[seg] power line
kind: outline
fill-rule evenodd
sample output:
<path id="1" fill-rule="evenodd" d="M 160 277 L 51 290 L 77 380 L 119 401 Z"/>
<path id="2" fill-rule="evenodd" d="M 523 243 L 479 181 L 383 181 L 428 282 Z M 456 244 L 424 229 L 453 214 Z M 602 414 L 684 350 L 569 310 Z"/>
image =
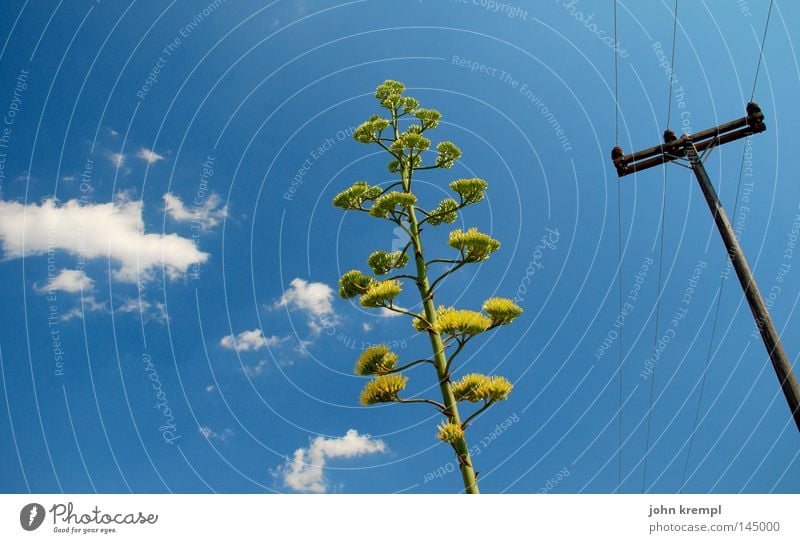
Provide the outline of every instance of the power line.
<path id="1" fill-rule="evenodd" d="M 761 64 L 762 62 L 764 45 L 766 40 L 770 19 L 773 6 L 775 0 L 771 0 L 769 6 L 766 20 L 763 34 L 759 49 L 759 53 L 757 65 L 755 73 L 753 86 L 750 99 L 751 103 L 753 101 L 760 69 Z"/>
<path id="2" fill-rule="evenodd" d="M 672 39 L 671 62 L 671 73 L 668 79 L 668 83 L 669 87 L 668 92 L 668 103 L 666 129 L 670 129 L 670 124 L 672 97 L 673 81 L 675 77 L 675 71 L 676 61 L 675 57 L 676 43 L 676 36 L 678 16 L 678 0 L 675 0 L 673 12 L 673 32 Z"/>
<path id="3" fill-rule="evenodd" d="M 663 168 L 663 179 L 662 200 L 660 220 L 660 234 L 659 267 L 657 283 L 657 297 L 656 301 L 653 352 L 655 353 L 658 344 L 662 290 L 663 263 L 667 193 L 668 168 Z M 649 454 L 655 380 L 655 364 L 653 364 L 650 383 L 649 406 L 647 413 L 646 442 L 643 465 L 642 492 L 644 493 L 646 485 Z M 667 129 L 669 129 L 671 113 L 673 83 L 675 78 L 675 71 L 676 61 L 675 56 L 678 13 L 678 0 L 675 0 L 673 12 L 673 24 L 671 58 L 671 71 L 668 81 Z"/>
<path id="4" fill-rule="evenodd" d="M 619 122 L 620 110 L 618 86 L 619 79 L 618 76 L 618 60 L 619 54 L 618 50 L 619 46 L 617 27 L 617 0 L 612 0 L 613 7 L 614 33 L 614 39 L 615 43 L 613 59 L 614 57 L 614 82 L 615 104 L 615 136 L 616 145 L 619 146 Z"/>
<path id="5" fill-rule="evenodd" d="M 618 479 L 617 492 L 621 492 L 622 476 L 622 470 L 623 420 L 622 416 L 623 400 L 623 363 L 624 359 L 623 352 L 623 325 L 620 325 L 619 335 L 618 388 Z M 614 64 L 615 132 L 615 138 L 617 149 L 619 146 L 619 122 L 620 112 L 619 89 L 618 51 L 617 0 L 612 0 L 613 10 L 615 46 L 613 50 Z M 617 318 L 618 322 L 622 313 L 623 301 L 623 285 L 622 281 L 623 261 L 622 228 L 621 182 L 618 177 L 617 186 L 618 268 L 618 281 L 619 303 Z"/>

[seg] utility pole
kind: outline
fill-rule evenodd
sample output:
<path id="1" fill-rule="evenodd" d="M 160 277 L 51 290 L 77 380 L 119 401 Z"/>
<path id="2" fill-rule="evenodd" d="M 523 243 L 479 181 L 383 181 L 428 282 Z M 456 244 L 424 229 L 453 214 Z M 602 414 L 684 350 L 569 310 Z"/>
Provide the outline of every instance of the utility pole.
<path id="1" fill-rule="evenodd" d="M 679 138 L 670 130 L 665 131 L 663 144 L 628 155 L 624 154 L 621 148 L 615 147 L 610 155 L 620 177 L 673 161 L 682 161 L 687 163 L 676 162 L 693 170 L 722 238 L 747 300 L 798 429 L 800 432 L 800 388 L 760 292 L 734 232 L 704 166 L 704 158 L 714 147 L 765 131 L 764 117 L 758 105 L 752 102 L 747 104 L 745 117 L 690 135 L 684 135 Z"/>

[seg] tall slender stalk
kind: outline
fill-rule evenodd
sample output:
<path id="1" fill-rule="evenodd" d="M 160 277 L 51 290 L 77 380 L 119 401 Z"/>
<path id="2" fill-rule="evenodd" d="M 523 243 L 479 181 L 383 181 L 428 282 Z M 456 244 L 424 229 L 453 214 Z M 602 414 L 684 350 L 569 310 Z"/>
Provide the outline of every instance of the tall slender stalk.
<path id="1" fill-rule="evenodd" d="M 484 313 L 446 307 L 435 308 L 434 297 L 443 279 L 467 264 L 484 261 L 500 246 L 499 242 L 475 229 L 451 231 L 448 244 L 459 252 L 459 258 L 425 260 L 422 237 L 423 225 L 435 226 L 456 221 L 458 210 L 482 200 L 488 185 L 483 179 L 459 179 L 449 184 L 460 200 L 445 198 L 431 211 L 418 206 L 412 187 L 413 171 L 452 167 L 462 153 L 452 142 L 439 142 L 434 164 L 424 166 L 422 156 L 431 144 L 422 134 L 438 125 L 441 116 L 437 111 L 419 108 L 417 100 L 403 95 L 405 87 L 396 81 L 386 81 L 376 89 L 376 99 L 391 113 L 388 120 L 375 115 L 357 128 L 353 136 L 359 142 L 378 145 L 391 155 L 389 170 L 400 175 L 400 181 L 392 183 L 385 190 L 361 181 L 335 196 L 333 205 L 349 211 L 360 211 L 395 223 L 409 235 L 409 241 L 403 250 L 394 252 L 376 251 L 369 256 L 368 263 L 376 277 L 403 268 L 409 263 L 408 249 L 413 251 L 416 274 L 399 274 L 380 281 L 357 270 L 346 272 L 340 280 L 339 294 L 344 298 L 360 297 L 361 306 L 379 308 L 412 316 L 415 329 L 428 333 L 433 359 L 419 360 L 397 367 L 398 356 L 385 345 L 376 345 L 365 350 L 356 362 L 356 374 L 375 376 L 362 391 L 361 402 L 365 405 L 388 402 L 429 404 L 437 408 L 445 417 L 436 437 L 452 446 L 458 460 L 466 494 L 478 494 L 479 489 L 465 434 L 467 427 L 492 404 L 507 398 L 513 385 L 505 378 L 472 373 L 452 382 L 453 360 L 473 337 L 492 328 L 510 323 L 523 311 L 510 300 L 502 298 L 488 299 L 483 306 Z M 398 395 L 405 387 L 408 378 L 402 372 L 422 362 L 433 362 L 443 402 L 422 398 L 402 398 Z M 394 300 L 402 291 L 399 279 L 415 280 L 423 311 L 419 314 L 394 306 Z M 461 419 L 458 402 L 483 403 L 465 420 Z M 430 265 L 453 264 L 448 270 L 431 280 Z M 410 124 L 404 133 L 400 128 L 401 118 L 414 116 L 420 124 Z M 384 138 L 384 131 L 390 127 L 392 135 Z"/>
<path id="2" fill-rule="evenodd" d="M 461 426 L 457 402 L 453 393 L 444 346 L 440 333 L 436 331 L 437 321 L 433 295 L 430 289 L 426 264 L 424 258 L 424 253 L 415 206 L 409 206 L 409 218 L 411 238 L 413 244 L 417 274 L 417 284 L 424 310 L 425 317 L 430 326 L 428 333 L 434 357 L 434 366 L 436 370 L 446 415 L 451 423 Z M 466 493 L 475 494 L 479 493 L 475 472 L 472 464 L 466 437 L 456 438 L 453 446 L 457 455 Z M 406 191 L 410 192 L 411 169 L 402 169 L 403 186 Z"/>

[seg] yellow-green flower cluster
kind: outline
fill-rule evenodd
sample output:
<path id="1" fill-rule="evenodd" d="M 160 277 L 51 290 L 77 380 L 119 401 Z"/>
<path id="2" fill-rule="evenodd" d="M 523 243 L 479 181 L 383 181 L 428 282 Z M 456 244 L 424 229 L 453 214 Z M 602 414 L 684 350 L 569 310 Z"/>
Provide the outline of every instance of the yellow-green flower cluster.
<path id="1" fill-rule="evenodd" d="M 435 328 L 438 333 L 457 336 L 462 335 L 475 335 L 485 331 L 491 325 L 491 321 L 487 317 L 476 311 L 466 310 L 451 308 L 441 308 L 437 313 L 437 319 Z"/>
<path id="2" fill-rule="evenodd" d="M 522 314 L 523 310 L 511 300 L 506 298 L 492 298 L 485 301 L 483 305 L 483 310 L 491 318 L 493 326 L 508 324 Z"/>
<path id="3" fill-rule="evenodd" d="M 395 280 L 389 280 L 374 283 L 361 297 L 360 302 L 362 306 L 375 308 L 390 305 L 392 301 L 402 290 L 399 282 Z"/>
<path id="4" fill-rule="evenodd" d="M 464 204 L 474 204 L 484 199 L 485 193 L 488 187 L 488 183 L 484 180 L 479 178 L 471 178 L 467 179 L 459 179 L 450 183 L 450 188 L 455 192 L 459 194 Z"/>
<path id="5" fill-rule="evenodd" d="M 398 357 L 387 345 L 374 345 L 363 351 L 356 362 L 354 371 L 358 375 L 377 375 L 389 373 L 395 368 Z"/>
<path id="6" fill-rule="evenodd" d="M 345 299 L 349 299 L 367 292 L 376 282 L 373 278 L 368 276 L 357 270 L 351 270 L 342 275 L 339 281 L 339 296 Z"/>
<path id="7" fill-rule="evenodd" d="M 360 403 L 363 405 L 371 405 L 381 403 L 397 401 L 399 392 L 405 388 L 408 377 L 398 374 L 391 374 L 389 375 L 383 375 L 379 376 L 367 383 L 360 396 Z"/>
<path id="8" fill-rule="evenodd" d="M 368 258 L 367 263 L 376 275 L 384 275 L 393 269 L 398 269 L 407 265 L 409 258 L 407 254 L 401 251 L 388 252 L 380 250 L 372 253 Z"/>
<path id="9" fill-rule="evenodd" d="M 437 146 L 437 156 L 435 164 L 438 167 L 447 169 L 452 167 L 455 162 L 461 155 L 461 151 L 454 143 L 447 141 L 442 141 Z"/>
<path id="10" fill-rule="evenodd" d="M 485 260 L 495 251 L 500 247 L 500 242 L 491 237 L 486 234 L 480 232 L 475 228 L 471 228 L 465 232 L 460 229 L 455 230 L 450 233 L 448 242 L 450 246 L 463 252 L 466 262 L 477 262 Z"/>
<path id="11" fill-rule="evenodd" d="M 415 116 L 421 121 L 423 129 L 428 129 L 437 127 L 441 118 L 441 113 L 435 110 L 431 109 L 424 109 L 420 108 L 415 111 Z"/>
<path id="12" fill-rule="evenodd" d="M 461 425 L 450 422 L 442 422 L 438 427 L 438 431 L 437 438 L 452 445 L 457 441 L 464 438 L 464 432 Z"/>
<path id="13" fill-rule="evenodd" d="M 427 222 L 432 225 L 438 225 L 442 223 L 452 223 L 456 221 L 457 217 L 458 203 L 451 198 L 445 198 L 440 202 L 436 208 L 431 211 L 428 217 Z"/>
<path id="14" fill-rule="evenodd" d="M 418 154 L 426 150 L 430 147 L 431 141 L 418 133 L 414 129 L 399 136 L 392 144 L 391 149 L 396 152 L 399 153 L 405 150 L 409 150 Z"/>
<path id="15" fill-rule="evenodd" d="M 514 386 L 505 378 L 500 376 L 487 376 L 482 374 L 474 373 L 466 375 L 452 384 L 452 388 L 456 401 L 467 401 L 471 402 L 490 401 L 494 402 L 506 399 Z"/>
<path id="16" fill-rule="evenodd" d="M 346 210 L 360 209 L 364 201 L 374 199 L 383 191 L 378 187 L 370 187 L 366 181 L 358 181 L 350 187 L 336 195 L 333 200 L 333 205 Z"/>
<path id="17" fill-rule="evenodd" d="M 389 126 L 389 121 L 376 115 L 373 115 L 366 121 L 357 127 L 353 133 L 353 137 L 356 141 L 367 144 L 377 141 L 381 134 L 381 132 Z"/>
<path id="18" fill-rule="evenodd" d="M 398 109 L 403 108 L 405 112 L 412 113 L 417 109 L 419 103 L 415 98 L 401 96 L 406 87 L 400 82 L 391 80 L 387 80 L 376 88 L 375 97 L 378 99 L 382 106 L 388 109 Z"/>
<path id="19" fill-rule="evenodd" d="M 405 85 L 399 81 L 391 80 L 385 80 L 382 84 L 377 87 L 375 93 L 375 97 L 379 100 L 383 100 L 389 96 L 395 94 L 402 94 L 405 89 Z"/>
<path id="20" fill-rule="evenodd" d="M 416 202 L 416 197 L 410 193 L 392 191 L 377 198 L 374 203 L 369 212 L 371 216 L 386 218 L 390 212 L 395 211 L 397 207 L 406 208 L 412 205 Z"/>

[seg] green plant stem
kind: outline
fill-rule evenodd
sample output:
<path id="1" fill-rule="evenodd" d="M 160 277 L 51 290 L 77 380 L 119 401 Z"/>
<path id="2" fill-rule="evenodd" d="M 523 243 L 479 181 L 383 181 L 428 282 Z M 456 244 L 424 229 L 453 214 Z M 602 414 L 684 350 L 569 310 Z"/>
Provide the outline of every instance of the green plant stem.
<path id="1" fill-rule="evenodd" d="M 453 393 L 450 378 L 447 369 L 447 360 L 441 335 L 435 331 L 436 319 L 435 305 L 430 290 L 426 264 L 424 258 L 419 226 L 414 206 L 410 206 L 409 211 L 409 228 L 413 245 L 417 274 L 417 284 L 423 304 L 426 321 L 432 326 L 427 330 L 434 355 L 434 365 L 436 369 L 446 415 L 452 424 L 462 425 L 456 400 Z M 467 443 L 465 437 L 456 440 L 453 444 L 459 463 L 466 494 L 478 494 L 479 490 Z M 401 171 L 403 186 L 406 191 L 410 191 L 411 177 L 410 167 L 406 164 Z M 396 132 L 397 121 L 395 113 L 393 120 Z"/>

